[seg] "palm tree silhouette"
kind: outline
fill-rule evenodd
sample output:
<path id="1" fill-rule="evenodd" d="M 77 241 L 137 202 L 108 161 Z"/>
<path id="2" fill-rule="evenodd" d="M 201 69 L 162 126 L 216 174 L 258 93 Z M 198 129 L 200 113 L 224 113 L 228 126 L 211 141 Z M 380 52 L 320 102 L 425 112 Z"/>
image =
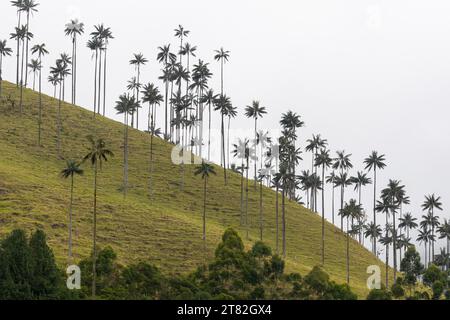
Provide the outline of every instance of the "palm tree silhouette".
<path id="1" fill-rule="evenodd" d="M 203 214 L 203 234 L 202 238 L 204 245 L 204 253 L 206 256 L 206 212 L 207 190 L 207 185 L 208 179 L 211 175 L 215 175 L 216 173 L 214 167 L 204 161 L 203 161 L 201 165 L 197 167 L 195 171 L 195 175 L 198 176 L 200 175 L 204 181 Z"/>
<path id="2" fill-rule="evenodd" d="M 33 73 L 33 90 L 35 90 L 36 76 L 36 75 L 39 71 L 40 73 L 41 67 L 39 60 L 35 59 L 31 59 L 30 64 L 29 62 L 28 66 L 30 69 L 30 73 Z"/>
<path id="3" fill-rule="evenodd" d="M 379 155 L 377 151 L 373 151 L 371 155 L 363 161 L 366 166 L 365 169 L 371 171 L 369 170 L 373 170 L 374 174 L 373 183 L 374 188 L 373 201 L 373 221 L 375 225 L 376 223 L 376 206 L 377 184 L 377 170 L 382 170 L 386 167 L 385 160 L 385 155 Z M 375 242 L 374 250 L 373 254 L 376 254 L 376 244 Z"/>
<path id="4" fill-rule="evenodd" d="M 351 220 L 358 219 L 362 212 L 362 210 L 361 206 L 357 204 L 356 200 L 352 199 L 347 203 L 346 203 L 344 207 L 340 212 L 342 219 L 347 219 L 347 221 Z M 347 245 L 346 255 L 347 271 L 347 284 L 350 284 L 350 235 L 356 233 L 356 230 L 355 233 L 352 226 L 352 229 L 347 231 L 346 241 Z"/>
<path id="5" fill-rule="evenodd" d="M 53 98 L 57 99 L 56 98 L 56 93 L 57 87 L 59 83 L 59 80 L 58 75 L 52 74 L 50 74 L 47 79 L 49 83 L 53 86 L 54 89 Z"/>
<path id="6" fill-rule="evenodd" d="M 433 195 L 429 195 L 425 197 L 425 201 L 422 205 L 423 211 L 428 211 L 431 215 L 431 217 L 434 221 L 435 209 L 443 211 L 442 210 L 442 208 L 441 197 L 437 197 L 434 193 Z M 433 223 L 431 231 L 433 237 L 435 236 L 435 232 L 436 224 Z M 434 258 L 435 250 L 434 240 L 432 243 L 432 256 L 430 257 Z"/>
<path id="7" fill-rule="evenodd" d="M 180 59 L 179 63 L 182 64 L 182 55 L 181 53 L 183 49 L 183 39 L 189 35 L 190 31 L 186 30 L 185 30 L 183 26 L 179 25 L 178 29 L 175 29 L 175 37 L 179 38 L 180 40 L 179 55 Z"/>
<path id="8" fill-rule="evenodd" d="M 73 206 L 74 176 L 77 175 L 81 176 L 85 172 L 81 168 L 79 163 L 73 160 L 68 160 L 66 163 L 66 167 L 62 170 L 60 174 L 62 178 L 66 179 L 70 178 L 71 181 L 69 215 L 69 238 L 68 251 L 69 261 L 73 260 L 72 259 L 72 242 L 73 220 L 73 209 L 72 211 Z"/>
<path id="9" fill-rule="evenodd" d="M 197 48 L 196 46 L 192 46 L 188 43 L 184 43 L 186 44 L 181 48 L 180 55 L 188 57 L 187 58 L 187 71 L 190 75 L 190 58 L 192 57 L 196 57 L 195 51 L 196 53 Z M 188 78 L 186 82 L 186 95 L 188 95 L 189 91 L 189 82 L 190 78 Z"/>
<path id="10" fill-rule="evenodd" d="M 428 257 L 428 244 L 431 238 L 431 230 L 428 230 L 426 226 L 424 224 L 420 230 L 419 229 L 419 234 L 416 240 L 421 244 L 423 243 L 425 247 L 424 254 L 425 252 L 425 257 L 424 261 L 425 266 L 428 266 L 429 265 L 427 257 Z"/>
<path id="11" fill-rule="evenodd" d="M 45 44 L 40 44 L 33 46 L 31 50 L 32 54 L 37 54 L 38 56 L 40 67 L 41 67 L 39 71 L 39 106 L 38 125 L 38 146 L 41 146 L 41 137 L 42 115 L 42 57 L 48 54 L 49 53 L 47 49 Z"/>
<path id="12" fill-rule="evenodd" d="M 33 13 L 39 11 L 35 8 L 40 4 L 37 3 L 33 0 L 23 0 L 23 1 L 20 7 L 20 11 L 26 13 L 26 31 L 27 35 L 29 33 L 30 17 Z M 25 44 L 26 48 L 25 49 L 26 53 L 25 64 L 26 68 L 25 73 L 25 87 L 27 87 L 28 81 L 28 77 L 29 45 L 29 41 L 32 37 L 27 37 L 25 38 L 26 42 Z"/>
<path id="13" fill-rule="evenodd" d="M 439 226 L 437 230 L 440 235 L 439 238 L 442 239 L 446 239 L 447 247 L 447 253 L 450 253 L 450 221 L 446 219 L 444 219 L 444 222 Z"/>
<path id="14" fill-rule="evenodd" d="M 285 259 L 287 254 L 286 241 L 286 198 L 288 190 L 292 190 L 292 187 L 295 186 L 295 175 L 289 172 L 288 167 L 286 163 L 282 163 L 280 166 L 279 175 L 281 183 L 282 189 L 282 255 Z"/>
<path id="15" fill-rule="evenodd" d="M 399 219 L 400 223 L 398 227 L 404 229 L 406 229 L 406 234 L 407 238 L 410 238 L 410 231 L 417 228 L 418 226 L 417 222 L 416 224 L 417 219 L 413 217 L 411 213 L 406 213 L 404 216 Z"/>
<path id="16" fill-rule="evenodd" d="M 0 41 L 0 97 L 1 99 L 2 87 L 2 80 L 3 82 L 2 73 L 3 57 L 10 56 L 11 56 L 12 52 L 12 49 L 8 47 L 7 48 L 7 44 L 6 40 L 2 40 L 4 41 Z"/>
<path id="17" fill-rule="evenodd" d="M 128 138 L 129 137 L 128 132 L 128 127 L 129 119 L 128 117 L 134 113 L 137 107 L 137 103 L 134 97 L 130 97 L 127 93 L 120 96 L 118 101 L 116 101 L 116 108 L 117 114 L 121 114 L 124 115 L 124 159 L 123 192 L 125 198 L 127 196 L 128 186 L 128 157 L 129 153 Z"/>
<path id="18" fill-rule="evenodd" d="M 228 111 L 232 108 L 232 106 L 230 98 L 224 95 L 221 95 L 215 102 L 215 106 L 214 110 L 220 112 L 221 114 L 221 134 L 222 140 L 221 138 L 222 158 L 222 162 L 224 174 L 224 182 L 226 186 L 227 184 L 227 172 L 226 168 L 225 147 L 225 123 L 224 118 L 228 115 Z"/>
<path id="19" fill-rule="evenodd" d="M 214 58 L 215 60 L 220 62 L 221 66 L 221 95 L 224 95 L 224 64 L 229 61 L 230 56 L 230 52 L 223 49 L 224 48 L 219 48 L 221 49 L 215 51 L 215 55 Z"/>
<path id="20" fill-rule="evenodd" d="M 207 104 L 208 106 L 208 157 L 208 161 L 212 160 L 211 159 L 211 132 L 212 112 L 212 107 L 216 102 L 219 96 L 214 94 L 214 93 L 213 89 L 209 89 L 202 97 L 202 103 Z"/>
<path id="21" fill-rule="evenodd" d="M 240 189 L 241 187 L 240 198 L 240 223 L 242 227 L 244 220 L 244 171 L 248 169 L 245 165 L 246 160 L 249 158 L 249 142 L 247 139 L 243 140 L 239 139 L 237 144 L 232 145 L 234 148 L 232 152 L 234 157 L 241 160 L 240 174 L 241 176 L 241 182 Z"/>
<path id="22" fill-rule="evenodd" d="M 138 85 L 141 85 L 140 81 L 141 71 L 141 66 L 145 65 L 148 61 L 143 55 L 144 54 L 140 53 L 138 54 L 134 54 L 133 60 L 132 58 L 129 63 L 135 67 L 137 74 L 136 80 Z M 136 128 L 139 129 L 139 109 L 140 108 L 136 109 Z M 136 100 L 139 101 L 139 90 L 136 90 Z"/>
<path id="23" fill-rule="evenodd" d="M 77 69 L 77 36 L 81 36 L 84 32 L 84 24 L 80 22 L 76 19 L 72 19 L 69 23 L 66 24 L 65 31 L 66 36 L 70 36 L 72 41 L 72 65 L 73 63 L 72 72 L 72 96 L 71 103 L 76 105 L 76 91 Z"/>
<path id="24" fill-rule="evenodd" d="M 96 270 L 97 250 L 96 242 L 97 240 L 97 178 L 99 170 L 102 170 L 103 162 L 107 162 L 109 158 L 114 156 L 113 152 L 107 148 L 106 142 L 102 139 L 96 139 L 92 136 L 88 136 L 89 147 L 88 152 L 83 159 L 83 163 L 89 160 L 94 171 L 94 191 L 93 214 L 93 262 L 92 296 L 95 300 L 96 292 L 96 278 L 97 274 Z"/>
<path id="25" fill-rule="evenodd" d="M 325 264 L 325 173 L 327 169 L 331 167 L 333 161 L 330 156 L 330 151 L 328 150 L 322 149 L 319 154 L 317 154 L 315 161 L 315 166 L 323 168 L 322 169 L 322 224 L 322 266 L 326 265 Z"/>
<path id="26" fill-rule="evenodd" d="M 393 243 L 393 237 L 391 227 L 388 223 L 385 228 L 385 236 L 381 238 L 379 240 L 381 244 L 385 246 L 386 250 L 385 259 L 385 280 L 386 288 L 390 287 L 389 286 L 389 249 L 390 247 Z"/>
<path id="27" fill-rule="evenodd" d="M 255 150 L 256 153 L 257 139 L 258 141 L 257 134 L 258 131 L 257 128 L 258 119 L 263 118 L 263 116 L 268 113 L 267 112 L 265 107 L 261 107 L 259 101 L 253 101 L 251 106 L 247 106 L 245 110 L 245 114 L 247 118 L 253 118 L 254 120 L 255 126 L 254 131 L 255 135 L 255 139 L 252 146 Z M 255 160 L 254 166 L 254 170 L 255 176 L 254 175 L 255 187 L 256 190 L 257 176 L 257 157 Z M 260 161 L 264 161 L 261 158 Z M 225 157 L 224 160 L 225 162 Z"/>
<path id="28" fill-rule="evenodd" d="M 332 186 L 332 223 L 334 226 L 335 222 L 335 192 L 336 186 L 335 182 L 336 178 L 336 174 L 335 171 L 332 171 L 329 176 L 326 177 L 326 183 L 331 184 Z"/>
<path id="29" fill-rule="evenodd" d="M 20 60 L 20 40 L 22 40 L 18 37 L 15 38 L 17 44 L 16 55 L 16 85 L 18 88 L 19 84 L 19 80 Z M 11 1 L 12 6 L 16 7 L 18 19 L 18 23 L 16 29 L 16 30 L 20 29 L 21 25 L 22 10 L 21 10 L 23 6 L 23 0 L 18 0 L 14 1 Z"/>
<path id="30" fill-rule="evenodd" d="M 99 75 L 98 67 L 99 61 L 99 52 L 101 52 L 104 48 L 104 44 L 102 40 L 102 39 L 95 37 L 88 41 L 87 46 L 92 52 L 93 50 L 93 57 L 95 56 L 94 88 L 94 118 L 98 112 L 97 105 L 97 97 L 100 93 L 100 88 L 97 89 L 98 83 L 97 78 L 101 78 L 97 75 Z"/>
<path id="31" fill-rule="evenodd" d="M 341 191 L 341 211 L 344 207 L 345 195 L 345 189 L 350 186 L 352 185 L 352 181 L 346 172 L 342 173 L 340 173 L 335 179 L 335 183 L 336 187 L 340 187 Z M 342 215 L 341 216 L 341 230 L 344 231 L 344 219 Z"/>
<path id="32" fill-rule="evenodd" d="M 164 81 L 165 87 L 165 100 L 164 98 L 165 104 L 165 127 L 164 125 L 165 131 L 165 139 L 167 140 L 169 134 L 168 130 L 169 120 L 168 108 L 169 96 L 169 84 L 171 80 L 171 74 L 169 70 L 169 60 L 176 60 L 176 55 L 170 52 L 170 44 L 165 46 L 157 48 L 159 51 L 157 57 L 157 61 L 164 64 L 163 76 L 159 78 Z"/>
<path id="33" fill-rule="evenodd" d="M 370 222 L 369 224 L 365 226 L 365 230 L 364 235 L 366 238 L 370 238 L 372 242 L 372 249 L 373 251 L 378 238 L 380 238 L 382 234 L 382 230 L 380 226 L 375 224 L 374 222 Z"/>

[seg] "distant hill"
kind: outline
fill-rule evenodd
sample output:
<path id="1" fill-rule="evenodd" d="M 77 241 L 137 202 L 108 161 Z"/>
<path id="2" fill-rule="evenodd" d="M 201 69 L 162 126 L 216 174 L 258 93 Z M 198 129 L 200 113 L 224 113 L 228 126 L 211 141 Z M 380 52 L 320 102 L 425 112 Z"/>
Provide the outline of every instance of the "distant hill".
<path id="1" fill-rule="evenodd" d="M 129 193 L 125 200 L 121 191 L 123 170 L 123 124 L 98 116 L 93 121 L 93 114 L 85 109 L 68 104 L 62 104 L 62 148 L 64 157 L 78 159 L 85 155 L 87 150 L 86 136 L 92 134 L 105 139 L 115 154 L 114 158 L 105 165 L 99 177 L 98 212 L 98 241 L 100 246 L 111 245 L 118 254 L 119 260 L 123 265 L 142 260 L 156 264 L 166 273 L 187 273 L 203 262 L 202 225 L 203 184 L 200 177 L 194 177 L 192 165 L 186 167 L 184 192 L 180 190 L 180 168 L 172 164 L 170 157 L 172 145 L 160 139 L 155 139 L 154 200 L 149 199 L 148 184 L 149 178 L 150 138 L 148 134 L 134 130 L 130 130 Z M 67 261 L 68 212 L 70 184 L 59 177 L 59 173 L 65 165 L 65 161 L 58 158 L 56 146 L 57 100 L 47 96 L 43 97 L 43 126 L 42 147 L 37 146 L 38 93 L 25 89 L 23 115 L 18 110 L 18 94 L 14 85 L 4 81 L 0 109 L 0 234 L 4 235 L 17 227 L 30 231 L 39 228 L 44 229 L 61 266 Z M 287 206 L 287 271 L 305 273 L 321 263 L 321 218 L 298 204 L 289 202 Z M 228 186 L 224 187 L 223 179 L 217 166 L 218 175 L 209 179 L 207 211 L 207 251 L 211 257 L 226 227 L 235 227 L 245 241 L 245 231 L 240 225 L 240 176 L 231 172 Z M 85 176 L 75 178 L 74 217 L 75 221 L 74 254 L 77 259 L 87 256 L 92 248 L 92 216 L 93 180 L 91 167 L 84 165 Z M 330 224 L 326 224 L 326 263 L 324 268 L 336 282 L 343 283 L 346 278 L 346 239 L 344 234 Z M 362 297 L 366 294 L 367 266 L 378 265 L 384 272 L 384 264 L 352 239 L 351 244 L 351 288 Z M 264 188 L 264 241 L 275 249 L 275 191 Z M 259 239 L 258 219 L 259 193 L 250 187 L 250 238 L 245 244 L 249 247 Z M 15 109 L 7 99 L 8 95 L 15 101 Z"/>

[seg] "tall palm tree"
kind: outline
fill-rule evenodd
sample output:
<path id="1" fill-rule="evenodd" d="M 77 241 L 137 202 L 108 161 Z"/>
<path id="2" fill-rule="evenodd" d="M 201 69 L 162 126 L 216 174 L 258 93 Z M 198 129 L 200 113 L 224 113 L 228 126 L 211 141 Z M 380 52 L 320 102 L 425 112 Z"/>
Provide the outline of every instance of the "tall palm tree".
<path id="1" fill-rule="evenodd" d="M 257 131 L 258 133 L 257 127 L 258 119 L 263 118 L 263 116 L 268 113 L 267 112 L 265 107 L 261 107 L 259 101 L 254 101 L 253 100 L 252 105 L 246 107 L 245 112 L 246 117 L 249 118 L 253 118 L 254 120 L 255 127 L 254 128 L 255 138 L 254 142 L 253 147 L 256 151 L 257 135 Z M 255 188 L 256 190 L 257 172 L 257 159 L 256 159 L 254 164 L 255 180 Z M 261 158 L 260 161 L 264 161 Z"/>
<path id="2" fill-rule="evenodd" d="M 38 11 L 36 8 L 39 4 L 33 0 L 23 0 L 20 10 L 26 14 L 26 32 L 28 35 L 30 28 L 30 18 L 33 13 Z M 27 87 L 28 81 L 28 75 L 29 47 L 29 43 L 30 37 L 26 37 L 25 49 L 26 51 L 25 56 L 26 54 L 25 64 L 26 68 L 25 73 L 25 87 Z"/>
<path id="3" fill-rule="evenodd" d="M 116 101 L 116 108 L 117 114 L 121 114 L 124 115 L 124 159 L 123 192 L 125 198 L 128 190 L 128 159 L 129 151 L 128 140 L 129 136 L 128 134 L 129 116 L 133 114 L 137 107 L 137 103 L 134 97 L 127 94 L 124 94 L 120 96 L 118 101 Z"/>
<path id="4" fill-rule="evenodd" d="M 214 110 L 220 112 L 221 114 L 221 135 L 222 161 L 224 173 L 224 178 L 225 186 L 227 183 L 227 172 L 226 168 L 225 147 L 225 120 L 224 120 L 232 106 L 230 98 L 225 95 L 221 95 L 215 102 L 215 106 Z"/>
<path id="5" fill-rule="evenodd" d="M 219 48 L 221 49 L 215 51 L 215 56 L 214 58 L 215 60 L 220 62 L 221 66 L 221 95 L 225 94 L 224 93 L 224 64 L 229 61 L 230 56 L 230 52 L 223 49 L 223 48 Z"/>
<path id="6" fill-rule="evenodd" d="M 240 204 L 240 221 L 242 227 L 244 220 L 244 172 L 247 168 L 246 169 L 245 162 L 246 160 L 249 156 L 249 142 L 246 138 L 245 140 L 239 139 L 237 144 L 233 145 L 234 148 L 232 152 L 234 157 L 241 160 L 241 169 L 240 173 L 241 177 L 241 181 Z"/>
<path id="7" fill-rule="evenodd" d="M 59 79 L 58 75 L 52 74 L 50 74 L 47 79 L 49 83 L 53 86 L 54 90 L 53 97 L 54 98 L 56 99 L 56 95 L 57 87 L 59 83 Z"/>
<path id="8" fill-rule="evenodd" d="M 380 226 L 375 224 L 372 222 L 369 223 L 369 224 L 365 226 L 365 231 L 364 235 L 366 238 L 370 238 L 372 242 L 372 249 L 374 250 L 375 243 L 376 243 L 378 238 L 380 238 L 382 234 L 382 230 Z"/>
<path id="9" fill-rule="evenodd" d="M 114 39 L 114 37 L 110 28 L 106 27 L 101 35 L 101 37 L 104 43 L 104 58 L 103 65 L 104 63 L 103 74 L 103 116 L 105 116 L 106 112 L 106 98 L 107 78 L 107 55 L 109 43 L 110 39 Z"/>
<path id="10" fill-rule="evenodd" d="M 182 55 L 181 53 L 183 49 L 183 42 L 184 38 L 188 36 L 190 33 L 190 31 L 186 30 L 185 29 L 183 26 L 179 25 L 177 29 L 173 30 L 175 31 L 175 37 L 180 39 L 179 55 L 180 59 L 180 65 L 182 62 Z"/>
<path id="11" fill-rule="evenodd" d="M 2 82 L 3 80 L 2 75 L 2 71 L 3 57 L 10 56 L 11 56 L 12 52 L 12 49 L 8 47 L 7 48 L 7 44 L 6 40 L 2 40 L 4 41 L 0 41 L 0 96 L 1 98 L 2 88 Z"/>
<path id="12" fill-rule="evenodd" d="M 142 95 L 143 93 L 142 103 L 149 103 L 148 126 L 148 131 L 151 137 L 150 148 L 150 182 L 149 180 L 150 197 L 152 197 L 153 191 L 152 185 L 153 175 L 153 168 L 154 164 L 153 159 L 153 144 L 154 138 L 156 131 L 156 106 L 161 104 L 164 100 L 162 95 L 160 93 L 158 88 L 153 84 L 149 83 L 143 87 Z"/>
<path id="13" fill-rule="evenodd" d="M 36 76 L 41 70 L 41 66 L 39 60 L 35 59 L 31 59 L 30 64 L 29 62 L 28 66 L 30 69 L 30 73 L 33 73 L 33 91 L 35 91 Z"/>
<path id="14" fill-rule="evenodd" d="M 176 55 L 170 52 L 170 44 L 165 46 L 157 48 L 159 51 L 157 56 L 157 60 L 159 63 L 163 63 L 164 67 L 164 74 L 160 79 L 164 80 L 165 86 L 165 123 L 164 129 L 165 131 L 165 139 L 167 139 L 169 132 L 168 133 L 169 116 L 168 112 L 169 92 L 170 77 L 171 73 L 169 71 L 169 60 L 176 60 Z"/>
<path id="15" fill-rule="evenodd" d="M 322 168 L 322 180 L 321 178 L 322 184 L 322 266 L 326 265 L 325 264 L 325 178 L 325 173 L 327 169 L 331 167 L 333 161 L 330 156 L 330 151 L 328 150 L 322 149 L 319 154 L 316 155 L 315 166 Z"/>
<path id="16" fill-rule="evenodd" d="M 386 235 L 381 238 L 380 239 L 380 243 L 385 246 L 386 250 L 385 259 L 385 283 L 387 289 L 389 286 L 389 249 L 390 247 L 393 243 L 393 239 L 392 230 L 388 224 L 385 228 L 385 234 Z"/>
<path id="17" fill-rule="evenodd" d="M 187 58 L 187 72 L 190 73 L 190 58 L 192 57 L 196 57 L 196 55 L 197 47 L 195 46 L 190 45 L 189 43 L 185 43 L 183 47 L 181 48 L 180 55 L 188 57 Z M 186 95 L 188 94 L 189 90 L 189 79 L 191 78 L 188 78 L 186 82 Z"/>
<path id="18" fill-rule="evenodd" d="M 72 41 L 72 79 L 72 96 L 71 103 L 76 105 L 76 92 L 77 70 L 77 36 L 81 36 L 84 32 L 84 24 L 76 19 L 74 19 L 67 23 L 65 27 L 65 32 L 66 36 L 70 36 Z"/>
<path id="19" fill-rule="evenodd" d="M 320 148 L 321 149 L 325 148 L 328 144 L 327 140 L 326 139 L 322 139 L 320 134 L 318 135 L 313 135 L 312 139 L 307 140 L 308 146 L 305 148 L 306 152 L 311 152 L 312 156 L 312 163 L 311 172 L 317 174 L 317 168 L 315 165 L 315 161 Z M 318 211 L 317 206 L 317 194 L 315 191 L 313 194 L 312 209 L 315 213 L 316 212 Z"/>
<path id="20" fill-rule="evenodd" d="M 335 171 L 332 171 L 329 176 L 326 177 L 326 183 L 331 184 L 332 186 L 332 223 L 334 226 L 335 222 L 335 193 L 336 185 L 335 183 L 336 179 L 336 175 Z"/>
<path id="21" fill-rule="evenodd" d="M 409 238 L 410 238 L 410 231 L 417 228 L 418 227 L 417 220 L 417 219 L 413 217 L 411 213 L 406 213 L 404 216 L 399 219 L 400 223 L 398 227 L 404 229 L 406 229 L 406 237 Z"/>
<path id="22" fill-rule="evenodd" d="M 17 37 L 15 38 L 17 46 L 16 51 L 16 85 L 18 88 L 19 84 L 19 80 L 20 62 L 20 46 L 21 38 Z M 15 30 L 20 29 L 20 28 L 22 24 L 21 23 L 22 14 L 23 0 L 14 0 L 16 1 L 11 1 L 12 6 L 16 7 L 18 19 L 17 29 Z"/>
<path id="23" fill-rule="evenodd" d="M 99 54 L 104 48 L 104 44 L 102 39 L 95 37 L 88 41 L 87 46 L 93 53 L 93 59 L 95 56 L 95 65 L 94 70 L 95 68 L 94 77 L 94 102 L 93 106 L 94 110 L 94 118 L 98 112 L 97 105 L 97 101 L 98 101 L 97 97 L 100 93 L 100 88 L 96 88 L 98 87 L 98 83 L 97 78 L 99 78 L 99 73 L 98 69 L 99 61 Z"/>
<path id="24" fill-rule="evenodd" d="M 93 214 L 93 267 L 92 292 L 92 296 L 95 300 L 96 292 L 96 278 L 97 274 L 96 269 L 97 251 L 97 247 L 96 243 L 97 239 L 97 179 L 99 170 L 102 170 L 103 162 L 107 162 L 109 158 L 114 156 L 113 152 L 107 148 L 106 142 L 102 139 L 96 139 L 92 136 L 88 136 L 89 147 L 88 152 L 83 159 L 83 163 L 89 161 L 93 167 L 94 173 L 94 191 Z"/>
<path id="25" fill-rule="evenodd" d="M 340 214 L 343 219 L 351 220 L 358 219 L 362 212 L 362 210 L 361 206 L 357 204 L 356 200 L 352 199 L 347 203 L 345 204 L 344 208 L 340 210 Z M 347 238 L 346 262 L 347 266 L 347 284 L 350 284 L 350 235 L 352 234 L 352 230 L 348 230 L 347 233 L 346 240 Z"/>
<path id="26" fill-rule="evenodd" d="M 45 44 L 40 44 L 33 46 L 31 50 L 32 54 L 36 54 L 38 55 L 39 63 L 41 67 L 39 71 L 39 106 L 38 125 L 38 146 L 42 145 L 41 144 L 41 137 L 42 115 L 42 57 L 48 54 L 49 53 L 47 49 Z"/>
<path id="27" fill-rule="evenodd" d="M 379 155 L 377 151 L 373 151 L 371 155 L 363 161 L 366 166 L 365 169 L 371 171 L 369 170 L 373 170 L 374 175 L 373 182 L 374 189 L 373 200 L 373 221 L 375 225 L 376 223 L 376 207 L 377 185 L 377 170 L 383 170 L 386 166 L 385 161 L 385 155 Z M 376 244 L 375 242 L 374 250 L 374 254 L 376 254 Z"/>
<path id="28" fill-rule="evenodd" d="M 211 133 L 212 113 L 212 107 L 215 103 L 219 97 L 218 95 L 215 95 L 213 89 L 209 89 L 202 97 L 202 103 L 208 105 L 208 157 L 208 161 L 212 160 L 211 159 Z"/>
<path id="29" fill-rule="evenodd" d="M 293 184 L 295 187 L 295 181 L 296 177 L 291 173 L 289 172 L 288 167 L 286 163 L 281 163 L 279 173 L 281 183 L 282 191 L 282 252 L 283 258 L 286 258 L 287 253 L 286 240 L 286 202 L 287 192 L 292 189 Z"/>
<path id="30" fill-rule="evenodd" d="M 200 175 L 204 181 L 204 188 L 203 209 L 203 234 L 202 239 L 204 244 L 205 256 L 206 254 L 206 213 L 207 191 L 207 185 L 208 179 L 211 175 L 215 175 L 216 173 L 214 167 L 204 161 L 203 161 L 201 165 L 197 167 L 195 171 L 195 175 L 198 176 Z"/>
<path id="31" fill-rule="evenodd" d="M 57 127 L 57 148 L 59 157 L 61 157 L 61 132 L 62 128 L 61 117 L 61 108 L 63 97 L 63 87 L 64 79 L 70 74 L 70 70 L 68 67 L 68 65 L 61 60 L 56 60 L 56 66 L 51 68 L 51 74 L 58 78 L 59 90 L 58 106 Z"/>
<path id="32" fill-rule="evenodd" d="M 81 176 L 85 172 L 81 168 L 79 163 L 73 160 L 68 160 L 66 163 L 66 167 L 62 170 L 60 174 L 62 178 L 66 179 L 70 178 L 71 180 L 70 198 L 69 215 L 69 237 L 68 252 L 69 260 L 72 261 L 72 242 L 73 220 L 73 212 L 72 207 L 73 209 L 74 180 L 74 176 L 77 175 Z"/>
<path id="33" fill-rule="evenodd" d="M 358 193 L 358 202 L 361 206 L 362 191 L 363 187 L 372 184 L 372 180 L 368 177 L 366 173 L 359 171 L 358 171 L 356 176 L 351 178 L 352 180 L 352 182 L 355 186 L 354 190 Z"/>
<path id="34" fill-rule="evenodd" d="M 446 219 L 444 219 L 444 222 L 439 226 L 437 230 L 440 235 L 439 238 L 442 239 L 446 239 L 447 247 L 447 253 L 450 253 L 450 221 Z"/>
<path id="35" fill-rule="evenodd" d="M 278 255 L 279 251 L 279 196 L 281 184 L 281 178 L 282 178 L 279 172 L 277 172 L 273 177 L 272 181 L 272 185 L 275 189 L 276 193 L 276 201 L 275 205 L 276 217 L 276 252 Z"/>
<path id="36" fill-rule="evenodd" d="M 422 244 L 423 243 L 425 247 L 424 254 L 425 252 L 425 257 L 424 261 L 425 266 L 428 266 L 429 265 L 428 258 L 428 253 L 429 249 L 428 248 L 428 244 L 432 235 L 431 234 L 431 230 L 427 229 L 426 227 L 422 226 L 423 227 L 419 230 L 419 234 L 416 240 L 420 243 Z"/>
<path id="37" fill-rule="evenodd" d="M 439 197 L 434 194 L 433 195 L 429 195 L 425 197 L 425 201 L 422 205 L 423 210 L 426 211 L 426 210 L 431 214 L 432 220 L 434 217 L 435 213 L 435 209 L 442 211 L 442 206 L 441 197 Z M 435 245 L 433 241 L 432 243 L 432 258 L 434 258 L 435 252 L 434 247 L 435 249 Z M 433 238 L 435 235 L 435 225 L 430 226 L 432 227 L 431 231 Z"/>
<path id="38" fill-rule="evenodd" d="M 342 173 L 340 173 L 335 179 L 335 183 L 336 187 L 340 187 L 341 197 L 341 211 L 344 207 L 345 195 L 345 192 L 346 188 L 352 185 L 352 181 L 346 172 Z M 344 231 L 344 218 L 341 214 L 341 230 Z"/>
<path id="39" fill-rule="evenodd" d="M 143 55 L 144 54 L 140 53 L 138 54 L 134 54 L 134 57 L 131 59 L 129 63 L 135 67 L 137 73 L 137 77 L 136 77 L 138 85 L 140 85 L 141 66 L 145 65 L 148 61 Z M 136 128 L 139 129 L 139 111 L 137 108 L 136 113 Z M 139 90 L 137 90 L 136 93 L 136 100 L 139 101 Z"/>
<path id="40" fill-rule="evenodd" d="M 72 60 L 70 56 L 66 53 L 62 53 L 57 61 L 64 65 L 68 67 L 70 65 L 71 67 L 72 63 Z M 65 85 L 66 77 L 63 77 L 62 82 L 62 100 L 65 101 Z"/>

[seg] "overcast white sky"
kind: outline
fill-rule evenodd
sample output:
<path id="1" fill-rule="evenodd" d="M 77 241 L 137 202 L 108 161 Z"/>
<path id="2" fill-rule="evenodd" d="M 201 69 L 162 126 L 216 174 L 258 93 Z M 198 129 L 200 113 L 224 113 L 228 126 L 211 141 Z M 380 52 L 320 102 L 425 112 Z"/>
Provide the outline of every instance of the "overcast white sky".
<path id="1" fill-rule="evenodd" d="M 349 0 L 344 2 L 331 0 L 290 1 L 242 0 L 217 1 L 213 0 L 169 1 L 41 0 L 38 13 L 32 18 L 31 27 L 36 42 L 45 42 L 52 54 L 44 62 L 47 71 L 60 52 L 71 52 L 70 40 L 64 36 L 64 26 L 70 18 L 77 17 L 87 26 L 79 48 L 78 71 L 79 80 L 78 103 L 90 108 L 92 99 L 93 65 L 91 54 L 85 46 L 94 24 L 103 23 L 111 27 L 115 38 L 109 48 L 108 116 L 122 120 L 113 114 L 114 101 L 125 89 L 126 82 L 134 75 L 134 69 L 127 64 L 133 53 L 142 52 L 151 61 L 143 70 L 143 81 L 159 83 L 160 67 L 156 61 L 157 47 L 169 43 L 174 47 L 179 43 L 173 36 L 173 29 L 180 24 L 192 32 L 188 41 L 199 48 L 197 56 L 210 63 L 216 76 L 210 84 L 219 91 L 219 65 L 213 61 L 214 50 L 222 46 L 231 52 L 230 63 L 226 65 L 225 90 L 241 113 L 233 128 L 249 128 L 250 124 L 242 115 L 243 108 L 255 98 L 269 109 L 269 114 L 261 123 L 266 129 L 277 129 L 281 113 L 291 109 L 300 114 L 308 127 L 301 130 L 302 143 L 313 134 L 320 133 L 329 140 L 332 151 L 343 149 L 352 154 L 356 169 L 363 169 L 362 161 L 373 149 L 387 155 L 388 168 L 380 175 L 380 187 L 390 178 L 403 180 L 413 201 L 408 209 L 418 217 L 422 215 L 420 207 L 425 194 L 436 193 L 442 197 L 445 210 L 442 217 L 450 218 L 447 207 L 450 200 L 448 160 L 450 156 L 450 132 L 448 107 L 450 103 L 450 2 L 445 0 Z M 16 23 L 15 11 L 6 0 L 0 1 L 0 39 L 8 38 Z M 14 80 L 14 57 L 4 62 L 4 79 Z M 371 187 L 365 191 L 366 206 L 370 212 Z M 310 155 L 305 155 L 305 164 L 309 169 Z"/>

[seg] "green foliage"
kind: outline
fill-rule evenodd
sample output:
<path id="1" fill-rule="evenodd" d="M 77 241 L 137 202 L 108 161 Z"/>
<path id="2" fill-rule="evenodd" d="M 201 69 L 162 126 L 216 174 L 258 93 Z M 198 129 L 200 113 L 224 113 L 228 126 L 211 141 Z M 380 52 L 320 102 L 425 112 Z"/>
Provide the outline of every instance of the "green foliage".
<path id="1" fill-rule="evenodd" d="M 439 300 L 444 292 L 444 284 L 440 281 L 435 281 L 432 286 L 433 296 L 433 300 Z"/>
<path id="2" fill-rule="evenodd" d="M 433 264 L 429 266 L 429 268 L 424 272 L 423 277 L 423 283 L 428 286 L 431 287 L 433 286 L 435 282 L 439 281 L 440 282 L 446 282 L 446 277 L 444 272 L 442 272 L 440 268 Z"/>
<path id="3" fill-rule="evenodd" d="M 404 284 L 411 287 L 415 286 L 417 282 L 417 278 L 423 273 L 424 267 L 420 260 L 420 254 L 416 250 L 414 246 L 410 246 L 406 252 L 404 258 L 401 262 L 400 269 L 404 274 Z"/>
<path id="4" fill-rule="evenodd" d="M 392 295 L 386 288 L 382 288 L 380 289 L 375 289 L 371 290 L 368 296 L 367 295 L 367 300 L 392 300 Z"/>

